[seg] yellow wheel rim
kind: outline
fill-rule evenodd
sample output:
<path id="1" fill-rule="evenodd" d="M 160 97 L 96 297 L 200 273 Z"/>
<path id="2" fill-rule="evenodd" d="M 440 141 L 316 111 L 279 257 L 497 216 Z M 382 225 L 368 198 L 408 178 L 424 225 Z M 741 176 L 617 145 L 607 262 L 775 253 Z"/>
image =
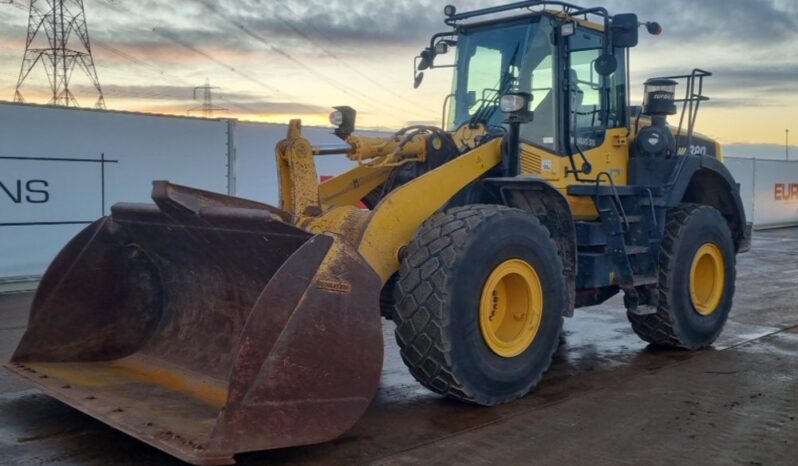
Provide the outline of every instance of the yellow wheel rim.
<path id="1" fill-rule="evenodd" d="M 716 312 L 721 302 L 725 285 L 725 260 L 719 247 L 711 243 L 706 243 L 699 248 L 693 260 L 690 275 L 690 291 L 693 304 L 697 312 L 704 316 L 709 316 Z"/>
<path id="2" fill-rule="evenodd" d="M 532 344 L 539 330 L 542 318 L 543 296 L 540 279 L 534 268 L 524 260 L 514 259 L 505 262 L 496 267 L 486 281 L 482 293 L 480 307 L 480 327 L 485 342 L 494 353 L 502 357 L 510 358 L 520 355 Z"/>

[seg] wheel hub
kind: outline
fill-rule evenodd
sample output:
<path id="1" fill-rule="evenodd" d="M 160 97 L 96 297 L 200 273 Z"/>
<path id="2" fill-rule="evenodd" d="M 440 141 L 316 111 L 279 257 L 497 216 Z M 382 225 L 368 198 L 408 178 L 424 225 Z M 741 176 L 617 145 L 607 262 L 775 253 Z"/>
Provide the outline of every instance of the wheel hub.
<path id="1" fill-rule="evenodd" d="M 543 295 L 540 279 L 534 268 L 528 262 L 518 259 L 511 259 L 497 266 L 485 282 L 480 305 L 480 326 L 483 338 L 490 349 L 497 355 L 508 358 L 518 356 L 529 348 L 536 336 L 541 324 L 543 304 Z"/>
<path id="2" fill-rule="evenodd" d="M 693 260 L 690 275 L 690 290 L 692 302 L 696 311 L 703 316 L 710 316 L 718 309 L 722 300 L 725 283 L 725 260 L 719 247 L 711 243 L 706 243 L 699 248 Z"/>

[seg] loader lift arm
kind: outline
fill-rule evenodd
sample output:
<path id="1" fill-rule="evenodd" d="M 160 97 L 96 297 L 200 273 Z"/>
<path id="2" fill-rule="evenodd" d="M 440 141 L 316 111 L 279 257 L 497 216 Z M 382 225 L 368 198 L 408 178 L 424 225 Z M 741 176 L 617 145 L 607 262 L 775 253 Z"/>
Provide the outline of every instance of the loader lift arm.
<path id="1" fill-rule="evenodd" d="M 387 179 L 391 169 L 401 165 L 407 157 L 414 161 L 422 160 L 426 153 L 426 137 L 420 137 L 403 143 L 403 138 L 366 138 L 349 135 L 347 142 L 351 148 L 347 153 L 349 158 L 360 161 L 359 166 L 319 186 L 313 156 L 313 145 L 302 136 L 299 121 L 292 121 L 286 139 L 278 144 L 277 156 L 280 164 L 281 197 L 280 206 L 293 216 L 295 224 L 313 232 L 325 231 L 339 234 L 349 239 L 385 283 L 399 268 L 401 249 L 409 243 L 422 223 L 443 207 L 459 192 L 500 164 L 502 159 L 501 138 L 495 138 L 435 169 L 393 190 L 370 212 L 356 208 L 354 204 Z M 362 164 L 365 159 L 377 162 L 370 165 Z"/>

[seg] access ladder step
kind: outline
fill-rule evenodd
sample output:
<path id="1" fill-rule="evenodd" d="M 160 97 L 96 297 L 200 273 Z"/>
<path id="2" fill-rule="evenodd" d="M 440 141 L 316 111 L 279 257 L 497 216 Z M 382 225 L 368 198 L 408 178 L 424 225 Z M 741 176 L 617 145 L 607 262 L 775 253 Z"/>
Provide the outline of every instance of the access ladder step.
<path id="1" fill-rule="evenodd" d="M 641 215 L 627 215 L 625 218 L 628 223 L 640 223 L 643 219 Z M 612 208 L 600 209 L 600 214 L 609 215 L 615 215 L 615 211 Z M 624 217 L 618 215 L 619 221 L 623 221 Z"/>
<path id="2" fill-rule="evenodd" d="M 568 187 L 568 194 L 572 196 L 610 196 L 614 197 L 635 196 L 639 195 L 639 190 L 637 187 L 621 186 L 616 186 L 615 189 L 607 185 L 596 186 L 595 184 L 583 185 L 572 185 Z"/>
<path id="3" fill-rule="evenodd" d="M 631 314 L 639 316 L 645 316 L 657 314 L 658 310 L 657 306 L 647 305 L 640 305 L 633 309 L 626 310 Z"/>
<path id="4" fill-rule="evenodd" d="M 648 253 L 650 249 L 646 246 L 627 245 L 625 249 L 626 249 L 627 256 L 628 255 L 639 255 Z"/>
<path id="5" fill-rule="evenodd" d="M 608 238 L 601 222 L 593 221 L 581 221 L 576 223 L 577 244 L 580 246 L 603 246 L 608 244 Z M 642 221 L 642 216 L 636 215 L 626 216 L 630 224 L 636 224 Z"/>
<path id="6" fill-rule="evenodd" d="M 659 283 L 657 275 L 634 275 L 634 286 L 638 286 L 655 285 Z"/>

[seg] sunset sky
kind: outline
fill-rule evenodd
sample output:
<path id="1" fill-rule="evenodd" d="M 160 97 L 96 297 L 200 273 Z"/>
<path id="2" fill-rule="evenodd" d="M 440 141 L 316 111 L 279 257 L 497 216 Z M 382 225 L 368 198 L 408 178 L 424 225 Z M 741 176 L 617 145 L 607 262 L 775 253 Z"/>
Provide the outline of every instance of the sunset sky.
<path id="1" fill-rule="evenodd" d="M 460 10 L 501 4 L 500 0 L 171 0 L 84 0 L 96 64 L 109 109 L 181 114 L 200 103 L 192 100 L 192 88 L 209 80 L 216 89 L 216 104 L 229 110 L 216 115 L 281 123 L 296 115 L 313 124 L 325 124 L 330 106 L 346 104 L 358 108 L 361 127 L 399 128 L 409 122 L 440 122 L 442 100 L 452 83 L 449 69 L 431 71 L 419 91 L 412 88 L 412 61 L 434 32 L 446 30 L 441 9 L 447 3 L 455 3 Z M 586 0 L 582 4 L 607 6 L 612 13 L 635 12 L 644 20 L 659 20 L 666 31 L 659 37 L 643 35 L 640 45 L 633 51 L 632 91 L 638 102 L 644 79 L 657 75 L 688 72 L 697 66 L 714 72 L 705 90 L 713 99 L 700 114 L 698 129 L 726 144 L 772 144 L 783 148 L 786 128 L 791 128 L 798 143 L 798 10 L 795 0 L 607 0 L 603 2 Z M 27 12 L 10 4 L 0 4 L 0 100 L 12 100 L 26 38 Z M 45 80 L 40 68 L 23 89 L 27 102 L 47 103 Z M 80 104 L 91 107 L 94 98 L 77 72 L 72 83 Z"/>

